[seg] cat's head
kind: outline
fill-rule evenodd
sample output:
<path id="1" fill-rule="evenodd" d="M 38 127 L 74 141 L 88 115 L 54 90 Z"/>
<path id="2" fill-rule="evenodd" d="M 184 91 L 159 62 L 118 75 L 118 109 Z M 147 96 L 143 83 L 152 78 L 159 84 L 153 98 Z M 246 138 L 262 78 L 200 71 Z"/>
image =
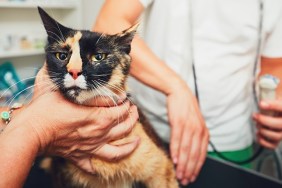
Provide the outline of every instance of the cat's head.
<path id="1" fill-rule="evenodd" d="M 77 30 L 66 27 L 62 25 L 48 15 L 44 10 L 39 7 L 38 9 L 48 36 L 47 44 L 45 49 L 46 55 L 46 63 L 49 76 L 65 97 L 77 103 L 83 103 L 89 99 L 99 95 L 102 96 L 113 96 L 119 93 L 124 92 L 126 79 L 129 72 L 131 59 L 129 55 L 131 48 L 131 42 L 136 31 L 137 26 L 134 26 L 122 32 L 115 35 L 110 35 L 83 30 Z"/>

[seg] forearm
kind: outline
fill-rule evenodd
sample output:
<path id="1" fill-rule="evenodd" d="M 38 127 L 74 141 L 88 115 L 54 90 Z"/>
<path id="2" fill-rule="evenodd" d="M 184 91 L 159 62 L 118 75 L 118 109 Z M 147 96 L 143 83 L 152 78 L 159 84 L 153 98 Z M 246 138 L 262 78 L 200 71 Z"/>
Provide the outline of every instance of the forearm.
<path id="1" fill-rule="evenodd" d="M 152 52 L 142 39 L 136 36 L 133 42 L 132 46 L 132 50 L 131 54 L 133 59 L 130 71 L 131 75 L 140 81 L 149 86 L 167 95 L 175 91 L 176 89 L 186 87 L 188 88 L 185 82 L 177 74 Z"/>
<path id="2" fill-rule="evenodd" d="M 134 39 L 132 43 L 132 48 L 131 55 L 133 60 L 132 61 L 131 69 L 130 74 L 143 83 L 167 95 L 179 88 L 187 87 L 186 83 L 171 69 L 160 59 L 153 53 L 141 38 L 137 35 Z M 107 0 L 101 10 L 101 11 L 93 28 L 94 31 L 98 31 L 103 33 L 114 34 L 119 32 L 135 24 L 144 9 L 138 0 L 123 0 L 117 1 L 111 0 Z"/>
<path id="3" fill-rule="evenodd" d="M 0 177 L 2 177 L 0 183 L 0 187 L 22 187 L 25 180 L 29 172 L 33 162 L 38 152 L 39 145 L 36 136 L 31 134 L 31 131 L 27 127 L 25 122 L 20 121 L 20 119 L 13 120 L 1 134 L 0 137 L 0 149 L 1 153 L 0 158 L 1 163 L 0 166 Z"/>

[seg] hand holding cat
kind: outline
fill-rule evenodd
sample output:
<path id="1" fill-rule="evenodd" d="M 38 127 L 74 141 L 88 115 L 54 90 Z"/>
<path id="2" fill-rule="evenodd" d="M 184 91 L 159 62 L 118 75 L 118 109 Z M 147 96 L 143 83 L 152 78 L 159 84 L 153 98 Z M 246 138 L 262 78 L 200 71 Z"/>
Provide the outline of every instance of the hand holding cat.
<path id="1" fill-rule="evenodd" d="M 275 149 L 279 144 L 282 139 L 282 117 L 280 116 L 270 116 L 259 113 L 255 113 L 254 115 L 253 113 L 253 118 L 257 123 L 257 141 L 263 146 L 270 149 Z M 276 112 L 277 115 L 282 113 L 282 100 L 261 101 L 259 105 L 262 110 L 268 110 Z"/>
<path id="2" fill-rule="evenodd" d="M 138 145 L 139 139 L 137 138 L 126 144 L 118 146 L 107 144 L 111 141 L 119 139 L 129 134 L 138 118 L 137 108 L 131 105 L 128 101 L 113 107 L 90 107 L 74 104 L 64 99 L 58 91 L 50 92 L 50 86 L 47 93 L 46 90 L 51 83 L 47 83 L 46 72 L 44 68 L 38 73 L 36 82 L 35 93 L 32 103 L 24 109 L 24 113 L 29 114 L 30 118 L 33 122 L 31 124 L 32 129 L 37 133 L 41 148 L 41 151 L 51 155 L 56 155 L 68 158 L 74 162 L 85 170 L 93 173 L 93 167 L 90 166 L 89 159 L 96 156 L 107 160 L 116 160 L 126 156 L 132 152 Z M 111 104 L 111 100 L 107 101 L 104 100 L 92 101 L 93 104 L 99 104 L 99 106 L 103 106 L 106 104 Z"/>
<path id="3" fill-rule="evenodd" d="M 186 85 L 180 85 L 180 88 L 173 89 L 174 92 L 168 95 L 167 99 L 168 109 L 168 114 L 169 120 L 171 127 L 171 142 L 170 146 L 171 154 L 172 158 L 177 165 L 176 173 L 179 180 L 181 180 L 181 183 L 185 185 L 189 183 L 194 181 L 198 175 L 206 157 L 207 149 L 209 138 L 209 133 L 202 116 L 198 106 L 197 101 L 189 89 Z"/>

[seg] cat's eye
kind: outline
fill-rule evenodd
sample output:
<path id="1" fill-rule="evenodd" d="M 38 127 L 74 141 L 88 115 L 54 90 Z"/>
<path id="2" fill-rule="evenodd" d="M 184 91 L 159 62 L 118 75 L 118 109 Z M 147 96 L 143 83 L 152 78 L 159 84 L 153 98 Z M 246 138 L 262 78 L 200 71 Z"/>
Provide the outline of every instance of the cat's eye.
<path id="1" fill-rule="evenodd" d="M 68 55 L 67 53 L 58 52 L 57 54 L 56 52 L 56 58 L 62 61 L 65 61 L 67 59 Z"/>
<path id="2" fill-rule="evenodd" d="M 91 61 L 95 62 L 103 60 L 106 58 L 106 54 L 104 53 L 98 53 L 91 56 Z"/>

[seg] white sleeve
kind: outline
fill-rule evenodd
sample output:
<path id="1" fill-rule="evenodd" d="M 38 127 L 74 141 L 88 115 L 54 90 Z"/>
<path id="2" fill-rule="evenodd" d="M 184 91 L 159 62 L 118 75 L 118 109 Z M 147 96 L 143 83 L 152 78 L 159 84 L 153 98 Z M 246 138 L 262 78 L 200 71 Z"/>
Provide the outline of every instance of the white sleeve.
<path id="1" fill-rule="evenodd" d="M 140 2 L 144 7 L 145 8 L 146 8 L 154 1 L 152 0 L 139 0 Z"/>
<path id="2" fill-rule="evenodd" d="M 265 40 L 264 45 L 262 49 L 262 56 L 273 58 L 281 58 L 282 56 L 282 15 L 281 13 L 275 24 L 272 30 L 267 35 Z"/>

